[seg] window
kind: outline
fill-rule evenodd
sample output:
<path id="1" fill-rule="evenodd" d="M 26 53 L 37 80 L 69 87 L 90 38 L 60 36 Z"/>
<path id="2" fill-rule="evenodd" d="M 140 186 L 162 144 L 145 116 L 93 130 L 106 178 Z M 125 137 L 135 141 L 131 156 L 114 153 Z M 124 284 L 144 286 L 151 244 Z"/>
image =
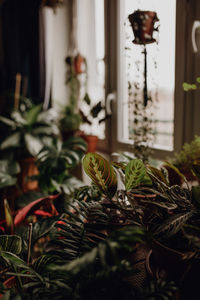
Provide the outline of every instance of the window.
<path id="1" fill-rule="evenodd" d="M 129 59 L 135 68 L 134 60 L 137 55 L 141 56 L 140 76 L 142 76 L 143 62 L 140 46 L 132 44 L 134 37 L 127 21 L 127 15 L 137 9 L 150 9 L 156 11 L 160 21 L 159 37 L 161 43 L 157 46 L 157 44 L 147 45 L 148 57 L 148 71 L 151 70 L 149 75 L 157 85 L 155 91 L 157 88 L 159 102 L 155 102 L 158 108 L 154 110 L 154 116 L 156 136 L 153 154 L 157 158 L 164 159 L 168 156 L 173 155 L 173 151 L 179 151 L 184 143 L 192 140 L 195 134 L 200 134 L 200 120 L 199 116 L 200 106 L 199 96 L 198 92 L 190 93 L 184 93 L 182 86 L 183 81 L 194 82 L 196 77 L 200 75 L 200 55 L 194 55 L 192 47 L 191 36 L 193 21 L 200 19 L 200 2 L 197 0 L 192 1 L 184 0 L 169 0 L 165 1 L 153 0 L 137 0 L 133 1 L 125 0 L 105 0 L 105 41 L 106 51 L 105 55 L 106 59 L 106 94 L 116 91 L 117 97 L 116 101 L 112 103 L 112 117 L 108 127 L 108 142 L 107 151 L 111 153 L 119 150 L 126 151 L 132 151 L 130 136 L 130 131 L 131 115 L 128 107 L 127 88 L 127 76 L 126 72 Z M 151 59 L 154 55 L 157 59 L 157 63 L 161 63 L 156 71 Z M 148 88 L 149 92 L 153 92 L 153 85 L 148 77 Z M 130 36 L 126 41 L 126 30 L 130 31 Z M 134 68 L 131 68 L 130 76 L 133 80 Z M 124 51 L 127 42 L 131 51 Z M 129 53 L 133 60 L 124 56 Z M 162 89 L 166 89 L 164 95 L 165 101 L 163 98 Z M 154 49 L 155 53 L 150 48 Z"/>
<path id="2" fill-rule="evenodd" d="M 118 36 L 119 40 L 118 49 L 119 49 L 118 56 L 119 67 L 118 78 L 118 141 L 130 143 L 132 136 L 132 132 L 134 128 L 133 98 L 136 97 L 142 99 L 143 95 L 144 69 L 144 46 L 133 44 L 132 41 L 134 37 L 128 17 L 134 11 L 138 9 L 156 11 L 159 20 L 159 31 L 156 35 L 157 43 L 153 43 L 146 46 L 147 52 L 147 74 L 148 94 L 153 100 L 149 107 L 147 113 L 152 120 L 154 135 L 153 147 L 161 149 L 173 150 L 174 122 L 174 88 L 175 66 L 175 30 L 176 0 L 170 0 L 163 1 L 157 0 L 145 0 L 141 1 L 121 0 L 119 3 L 119 25 Z M 129 84 L 132 88 L 127 88 Z M 131 97 L 129 94 L 131 89 Z"/>

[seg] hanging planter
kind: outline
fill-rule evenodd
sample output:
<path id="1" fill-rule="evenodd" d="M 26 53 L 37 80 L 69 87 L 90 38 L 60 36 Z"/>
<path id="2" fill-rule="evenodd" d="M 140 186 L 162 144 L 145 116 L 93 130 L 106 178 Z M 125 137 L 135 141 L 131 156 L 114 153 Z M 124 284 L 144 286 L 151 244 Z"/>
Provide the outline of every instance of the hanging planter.
<path id="1" fill-rule="evenodd" d="M 142 45 L 153 43 L 156 41 L 153 37 L 153 32 L 158 30 L 158 26 L 157 28 L 153 27 L 155 26 L 155 22 L 159 21 L 156 12 L 150 11 L 145 11 L 137 10 L 132 14 L 128 17 L 132 27 L 135 38 L 132 43 L 139 44 L 144 44 Z"/>

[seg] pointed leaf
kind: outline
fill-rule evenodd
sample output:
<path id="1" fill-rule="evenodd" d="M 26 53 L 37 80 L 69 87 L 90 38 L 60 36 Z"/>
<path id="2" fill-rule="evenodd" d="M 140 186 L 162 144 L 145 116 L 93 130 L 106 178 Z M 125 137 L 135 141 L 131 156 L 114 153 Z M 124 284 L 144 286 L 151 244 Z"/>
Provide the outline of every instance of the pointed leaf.
<path id="1" fill-rule="evenodd" d="M 90 153 L 86 154 L 83 160 L 83 166 L 85 171 L 92 180 L 104 193 L 110 197 L 113 197 L 117 189 L 117 177 L 116 173 L 114 169 L 108 161 L 100 155 L 96 153 Z"/>
<path id="2" fill-rule="evenodd" d="M 29 110 L 26 113 L 26 118 L 27 122 L 29 125 L 33 125 L 37 120 L 37 119 L 42 107 L 42 105 L 38 105 L 34 106 Z"/>
<path id="3" fill-rule="evenodd" d="M 26 145 L 26 146 L 28 150 L 31 155 L 36 156 L 41 150 L 44 146 L 44 145 L 39 137 L 36 137 L 30 134 L 25 134 L 24 138 Z"/>
<path id="4" fill-rule="evenodd" d="M 148 175 L 147 175 L 145 166 L 143 162 L 139 159 L 134 159 L 130 161 L 126 167 L 125 172 L 125 186 L 126 190 L 129 190 L 134 188 L 143 184 L 147 185 L 151 184 L 151 181 Z"/>
<path id="5" fill-rule="evenodd" d="M 40 198 L 34 201 L 23 208 L 19 210 L 15 217 L 14 222 L 15 226 L 17 226 L 21 224 L 29 213 L 34 209 L 35 210 L 39 207 L 45 203 L 48 203 L 57 198 L 60 194 L 56 194 L 58 195 L 53 195 L 45 197 Z"/>
<path id="6" fill-rule="evenodd" d="M 10 147 L 19 147 L 20 145 L 20 132 L 14 132 L 16 133 L 12 134 L 1 143 L 0 148 L 0 149 L 4 150 Z"/>
<path id="7" fill-rule="evenodd" d="M 14 226 L 13 219 L 10 209 L 9 205 L 6 199 L 4 199 L 4 208 L 6 223 L 7 227 L 9 228 L 11 233 L 15 232 L 14 231 Z"/>

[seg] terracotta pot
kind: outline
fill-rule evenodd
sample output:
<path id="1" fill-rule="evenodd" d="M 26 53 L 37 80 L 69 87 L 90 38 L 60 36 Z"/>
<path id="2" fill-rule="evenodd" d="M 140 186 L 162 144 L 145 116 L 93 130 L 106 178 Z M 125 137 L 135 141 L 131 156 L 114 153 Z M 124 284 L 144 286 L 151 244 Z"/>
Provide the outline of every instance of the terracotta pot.
<path id="1" fill-rule="evenodd" d="M 36 175 L 38 175 L 38 169 L 35 163 L 35 158 L 33 157 L 28 157 L 19 161 L 21 171 L 18 177 L 18 183 L 23 193 L 27 192 L 31 190 L 35 190 L 38 189 L 38 184 L 37 180 L 30 180 L 27 178 Z"/>
<path id="2" fill-rule="evenodd" d="M 85 141 L 86 141 L 88 146 L 87 151 L 88 152 L 95 152 L 97 147 L 98 138 L 97 136 L 89 135 L 84 135 L 82 136 Z"/>
<path id="3" fill-rule="evenodd" d="M 128 17 L 132 27 L 135 38 L 133 42 L 133 43 L 138 44 L 148 44 L 152 43 L 156 41 L 153 37 L 153 32 L 158 29 L 154 27 L 155 22 L 159 20 L 157 16 L 156 12 L 150 11 L 143 11 L 137 10 L 132 14 Z"/>
<path id="4" fill-rule="evenodd" d="M 79 54 L 74 58 L 74 66 L 75 72 L 76 74 L 80 74 L 85 72 L 83 68 L 84 63 L 85 61 L 84 57 Z"/>

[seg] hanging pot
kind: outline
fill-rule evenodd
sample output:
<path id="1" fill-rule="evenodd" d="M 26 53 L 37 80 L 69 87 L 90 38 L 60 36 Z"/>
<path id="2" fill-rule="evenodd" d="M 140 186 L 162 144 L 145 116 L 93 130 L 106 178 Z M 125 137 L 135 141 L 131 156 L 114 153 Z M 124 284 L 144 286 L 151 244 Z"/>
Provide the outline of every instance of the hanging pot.
<path id="1" fill-rule="evenodd" d="M 154 27 L 155 23 L 155 22 L 159 21 L 156 12 L 150 11 L 143 11 L 137 10 L 132 14 L 128 16 L 130 22 L 132 27 L 135 38 L 132 43 L 139 44 L 143 44 L 143 45 L 152 43 L 156 41 L 153 37 L 153 32 L 159 29 Z"/>

